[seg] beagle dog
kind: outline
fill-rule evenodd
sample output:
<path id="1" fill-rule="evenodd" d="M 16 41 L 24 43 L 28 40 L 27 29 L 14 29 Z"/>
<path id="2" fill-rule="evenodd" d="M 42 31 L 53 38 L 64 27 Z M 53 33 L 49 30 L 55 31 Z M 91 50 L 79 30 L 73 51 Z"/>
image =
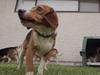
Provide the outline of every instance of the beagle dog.
<path id="1" fill-rule="evenodd" d="M 99 62 L 100 62 L 100 47 L 98 47 L 95 51 L 93 55 L 88 58 L 88 62 L 94 62 L 92 63 Z"/>
<path id="2" fill-rule="evenodd" d="M 0 62 L 7 62 L 8 63 L 13 62 L 17 62 L 18 60 L 18 46 L 14 46 L 16 47 L 9 47 L 1 49 L 0 50 Z"/>
<path id="3" fill-rule="evenodd" d="M 51 57 L 57 54 L 57 50 L 55 49 L 54 49 L 56 37 L 56 30 L 58 26 L 58 18 L 56 13 L 52 7 L 45 5 L 39 5 L 35 7 L 34 7 L 30 10 L 28 11 L 21 9 L 18 10 L 18 14 L 21 22 L 23 26 L 24 26 L 28 29 L 31 29 L 27 35 L 22 45 L 22 50 L 20 54 L 20 66 L 21 66 L 23 62 L 23 58 L 25 55 L 26 59 L 26 71 L 27 71 L 25 75 L 34 75 L 34 71 L 33 58 L 37 55 L 39 56 L 41 60 L 40 61 L 40 66 L 39 64 L 37 75 L 43 75 L 44 73 L 44 71 L 46 63 L 49 59 Z M 56 50 L 56 54 L 55 52 Z"/>

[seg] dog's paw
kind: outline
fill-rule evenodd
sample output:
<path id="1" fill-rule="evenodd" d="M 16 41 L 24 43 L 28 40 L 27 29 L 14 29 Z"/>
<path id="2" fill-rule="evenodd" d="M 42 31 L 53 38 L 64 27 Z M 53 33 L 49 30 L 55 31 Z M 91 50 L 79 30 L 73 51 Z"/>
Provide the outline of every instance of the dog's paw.
<path id="1" fill-rule="evenodd" d="M 43 73 L 36 72 L 38 73 L 35 75 L 43 75 Z"/>
<path id="2" fill-rule="evenodd" d="M 20 68 L 19 64 L 17 67 L 18 71 Z"/>
<path id="3" fill-rule="evenodd" d="M 24 75 L 34 75 L 34 73 L 32 72 L 28 72 Z"/>
<path id="4" fill-rule="evenodd" d="M 46 65 L 44 68 L 46 71 L 48 70 Z"/>
<path id="5" fill-rule="evenodd" d="M 22 65 L 18 64 L 16 68 L 19 70 L 22 68 Z"/>

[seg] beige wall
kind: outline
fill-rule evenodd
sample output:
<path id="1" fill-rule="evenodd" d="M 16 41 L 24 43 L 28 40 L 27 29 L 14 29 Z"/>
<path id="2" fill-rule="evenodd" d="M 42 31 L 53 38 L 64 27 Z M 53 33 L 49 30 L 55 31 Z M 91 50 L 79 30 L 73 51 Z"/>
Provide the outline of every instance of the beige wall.
<path id="1" fill-rule="evenodd" d="M 19 17 L 18 19 L 17 13 L 14 13 L 15 3 L 16 5 L 16 0 L 0 0 L 0 48 L 8 46 L 15 46 L 21 44 L 21 42 L 25 36 L 26 34 L 27 29 L 26 31 L 25 28 L 21 25 L 20 24 Z"/>
<path id="2" fill-rule="evenodd" d="M 64 12 L 62 13 L 58 13 L 59 19 L 59 26 L 57 30 L 58 34 L 57 38 L 56 47 L 62 55 L 60 58 L 60 60 L 73 61 L 81 61 L 81 57 L 79 53 L 82 48 L 82 43 L 84 35 L 85 36 L 100 36 L 100 13 L 68 13 Z M 26 34 L 27 34 L 28 30 L 23 27 L 20 23 L 19 19 L 16 12 L 15 14 L 14 11 L 16 0 L 0 0 L 0 48 L 8 47 L 11 46 L 15 46 L 21 44 L 23 40 L 24 39 Z"/>
<path id="3" fill-rule="evenodd" d="M 57 47 L 60 51 L 61 52 L 63 53 L 63 57 L 60 57 L 66 60 L 72 61 L 70 60 L 77 61 L 81 61 L 81 58 L 79 53 L 82 48 L 83 37 L 86 36 L 100 36 L 100 13 L 59 13 L 59 22 L 60 24 L 58 30 L 57 45 L 56 45 Z"/>

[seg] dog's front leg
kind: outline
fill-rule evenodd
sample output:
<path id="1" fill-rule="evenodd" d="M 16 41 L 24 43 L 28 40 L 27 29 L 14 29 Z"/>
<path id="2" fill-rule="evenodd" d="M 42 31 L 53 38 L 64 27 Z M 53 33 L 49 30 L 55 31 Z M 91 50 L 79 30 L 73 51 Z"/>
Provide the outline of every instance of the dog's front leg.
<path id="1" fill-rule="evenodd" d="M 47 60 L 44 67 L 45 70 L 49 70 L 47 68 L 47 64 L 50 62 Z"/>
<path id="2" fill-rule="evenodd" d="M 19 50 L 17 61 L 18 63 L 17 69 L 21 69 L 23 64 L 24 58 L 24 54 L 25 50 L 21 47 L 17 49 Z"/>
<path id="3" fill-rule="evenodd" d="M 28 48 L 26 51 L 26 69 L 27 71 L 25 75 L 33 75 L 33 53 L 32 48 Z"/>
<path id="4" fill-rule="evenodd" d="M 43 57 L 42 57 L 40 62 L 40 66 L 39 64 L 37 75 L 43 75 L 44 70 L 46 65 L 46 63 Z"/>

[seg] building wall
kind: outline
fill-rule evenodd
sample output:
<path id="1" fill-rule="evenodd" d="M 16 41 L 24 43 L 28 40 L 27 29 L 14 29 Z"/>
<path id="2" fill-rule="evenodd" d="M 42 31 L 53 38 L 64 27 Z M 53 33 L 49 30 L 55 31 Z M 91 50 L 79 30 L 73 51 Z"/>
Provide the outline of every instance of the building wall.
<path id="1" fill-rule="evenodd" d="M 15 4 L 16 4 L 16 0 L 0 0 L 0 48 L 6 47 L 9 46 L 7 47 L 11 46 L 15 46 L 21 44 L 21 40 L 22 42 L 24 37 L 25 39 L 26 31 L 27 31 L 20 23 L 19 19 L 17 15 L 18 14 L 14 12 Z"/>
<path id="2" fill-rule="evenodd" d="M 58 52 L 62 54 L 59 58 L 60 60 L 71 61 L 80 61 L 82 60 L 79 52 L 81 51 L 82 47 L 83 37 L 86 36 L 100 36 L 100 13 L 74 13 L 62 12 L 58 12 L 59 22 L 59 26 L 57 30 L 58 35 L 57 38 L 56 45 L 55 47 L 60 51 Z M 14 12 L 15 4 L 16 4 L 16 0 L 0 0 L 0 48 L 4 48 L 6 47 L 20 45 L 23 41 L 26 35 L 29 30 L 28 31 L 25 27 L 24 28 L 21 24 L 17 15 L 18 14 Z"/>

